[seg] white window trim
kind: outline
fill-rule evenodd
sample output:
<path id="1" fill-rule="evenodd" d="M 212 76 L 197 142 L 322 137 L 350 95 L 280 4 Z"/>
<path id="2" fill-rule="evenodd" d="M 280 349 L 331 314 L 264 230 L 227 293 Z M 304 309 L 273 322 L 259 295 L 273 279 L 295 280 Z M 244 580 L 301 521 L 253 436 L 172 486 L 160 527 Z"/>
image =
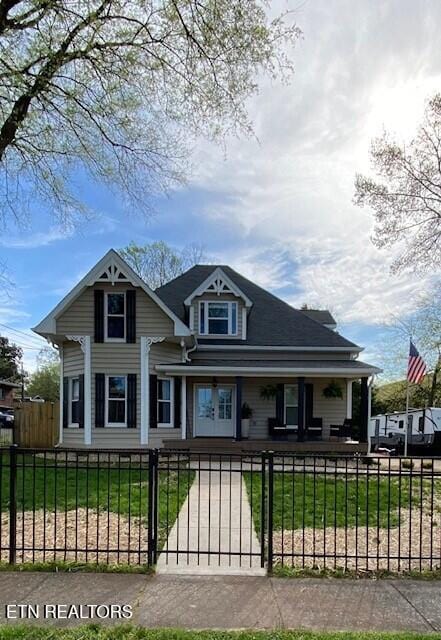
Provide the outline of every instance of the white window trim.
<path id="1" fill-rule="evenodd" d="M 105 427 L 114 428 L 127 428 L 127 375 L 121 374 L 107 374 L 105 380 Z M 113 400 L 122 402 L 122 399 L 112 398 L 109 397 L 109 377 L 120 377 L 125 379 L 125 396 L 124 400 L 125 404 L 125 423 L 110 423 L 108 418 L 109 400 Z"/>
<path id="2" fill-rule="evenodd" d="M 157 395 L 157 409 L 156 407 L 157 415 L 157 428 L 174 428 L 174 380 L 172 377 L 158 376 L 157 383 L 161 380 L 165 380 L 170 381 L 170 423 L 160 423 L 158 418 L 159 414 L 159 403 L 162 402 Z"/>
<path id="3" fill-rule="evenodd" d="M 127 325 L 127 321 L 126 296 L 125 292 L 117 291 L 110 291 L 105 293 L 104 317 L 105 333 L 105 342 L 126 342 Z M 124 334 L 123 338 L 113 338 L 108 336 L 108 316 L 109 318 L 108 309 L 108 296 L 113 294 L 123 295 L 124 299 L 124 314 L 111 314 L 111 317 L 124 317 Z"/>
<path id="4" fill-rule="evenodd" d="M 222 300 L 208 299 L 198 301 L 198 330 L 200 335 L 219 338 L 238 335 L 238 328 L 239 320 L 238 316 L 239 312 L 238 302 L 236 301 Z M 208 310 L 210 304 L 224 304 L 228 305 L 228 333 L 224 334 L 216 334 L 208 332 L 209 325 Z M 236 308 L 236 331 L 232 333 L 232 310 L 234 304 Z M 204 333 L 201 332 L 200 313 L 201 315 L 201 304 L 205 304 L 204 311 Z"/>
<path id="5" fill-rule="evenodd" d="M 68 428 L 79 428 L 79 423 L 72 423 L 72 411 L 73 389 L 73 381 L 78 379 L 78 402 L 80 401 L 79 388 L 79 376 L 73 376 L 69 378 L 68 397 Z"/>
<path id="6" fill-rule="evenodd" d="M 284 387 L 284 421 L 288 429 L 289 428 L 298 428 L 298 424 L 288 424 L 287 419 L 287 408 L 297 408 L 298 411 L 298 384 L 285 384 Z M 287 388 L 297 387 L 297 404 L 287 404 Z"/>

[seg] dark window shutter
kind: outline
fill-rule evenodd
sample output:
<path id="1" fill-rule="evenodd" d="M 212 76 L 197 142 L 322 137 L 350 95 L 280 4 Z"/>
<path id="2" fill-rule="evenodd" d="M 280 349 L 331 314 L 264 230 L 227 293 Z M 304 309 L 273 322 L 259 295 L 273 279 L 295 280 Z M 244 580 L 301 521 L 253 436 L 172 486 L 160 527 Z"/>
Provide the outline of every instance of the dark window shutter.
<path id="1" fill-rule="evenodd" d="M 182 382 L 180 377 L 176 377 L 174 380 L 174 428 L 181 428 L 181 386 Z"/>
<path id="2" fill-rule="evenodd" d="M 136 343 L 136 290 L 134 289 L 132 290 L 127 290 L 126 295 L 126 343 Z"/>
<path id="3" fill-rule="evenodd" d="M 79 375 L 79 428 L 84 428 L 84 374 Z"/>
<path id="4" fill-rule="evenodd" d="M 306 427 L 312 426 L 313 410 L 313 384 L 309 383 L 305 383 L 305 415 Z"/>
<path id="5" fill-rule="evenodd" d="M 104 290 L 94 290 L 94 338 L 96 343 L 100 343 L 104 342 Z"/>
<path id="6" fill-rule="evenodd" d="M 150 428 L 157 428 L 157 375 L 151 374 L 149 377 L 149 396 Z"/>
<path id="7" fill-rule="evenodd" d="M 137 406 L 137 378 L 136 374 L 128 374 L 127 379 L 127 428 L 136 428 Z"/>
<path id="8" fill-rule="evenodd" d="M 63 381 L 63 428 L 68 428 L 69 410 L 69 378 L 64 376 Z"/>
<path id="9" fill-rule="evenodd" d="M 96 373 L 95 376 L 95 425 L 98 429 L 104 427 L 105 417 L 105 375 L 102 373 Z"/>
<path id="10" fill-rule="evenodd" d="M 277 384 L 276 391 L 276 419 L 279 424 L 285 424 L 284 413 L 284 384 Z"/>

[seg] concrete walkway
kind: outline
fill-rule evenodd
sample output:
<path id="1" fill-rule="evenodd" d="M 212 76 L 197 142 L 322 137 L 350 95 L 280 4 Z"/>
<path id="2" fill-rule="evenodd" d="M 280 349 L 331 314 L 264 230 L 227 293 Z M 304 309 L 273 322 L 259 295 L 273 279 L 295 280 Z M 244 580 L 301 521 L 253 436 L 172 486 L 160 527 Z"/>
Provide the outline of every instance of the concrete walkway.
<path id="1" fill-rule="evenodd" d="M 197 470 L 193 484 L 170 533 L 166 544 L 158 559 L 157 574 L 218 575 L 245 575 L 252 576 L 265 575 L 265 569 L 261 567 L 261 548 L 255 531 L 246 489 L 239 464 L 228 460 L 223 462 L 211 461 L 209 469 Z"/>
<path id="2" fill-rule="evenodd" d="M 132 623 L 147 627 L 176 627 L 192 629 L 273 629 L 277 628 L 350 631 L 355 630 L 431 632 L 441 630 L 441 581 L 403 580 L 294 579 L 230 576 L 148 576 L 131 574 L 43 573 L 2 572 L 0 578 L 0 622 L 4 622 L 5 604 L 60 604 L 93 605 L 130 604 L 133 609 Z M 31 621 L 38 624 L 61 626 L 83 624 L 89 620 L 40 620 Z"/>

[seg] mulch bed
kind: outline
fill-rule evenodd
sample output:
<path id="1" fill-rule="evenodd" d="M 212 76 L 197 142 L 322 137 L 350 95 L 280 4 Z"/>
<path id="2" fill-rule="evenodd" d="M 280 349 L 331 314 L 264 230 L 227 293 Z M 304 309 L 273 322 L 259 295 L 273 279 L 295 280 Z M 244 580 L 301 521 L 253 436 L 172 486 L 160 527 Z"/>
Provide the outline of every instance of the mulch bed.
<path id="1" fill-rule="evenodd" d="M 81 509 L 46 514 L 41 510 L 34 512 L 17 513 L 17 562 L 47 562 L 66 561 L 115 564 L 145 564 L 147 560 L 147 528 L 145 522 L 135 518 L 130 519 L 112 512 L 96 511 Z M 1 515 L 0 538 L 2 548 L 0 560 L 7 561 L 9 538 L 9 514 L 5 513 Z"/>

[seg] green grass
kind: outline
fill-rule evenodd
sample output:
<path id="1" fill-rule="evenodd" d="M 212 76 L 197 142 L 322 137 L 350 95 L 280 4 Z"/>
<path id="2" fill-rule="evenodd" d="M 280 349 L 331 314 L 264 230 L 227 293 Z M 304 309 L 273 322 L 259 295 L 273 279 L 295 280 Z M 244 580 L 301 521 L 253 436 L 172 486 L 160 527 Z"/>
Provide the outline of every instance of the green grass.
<path id="1" fill-rule="evenodd" d="M 399 506 L 403 509 L 408 508 L 410 496 L 412 500 L 412 508 L 417 508 L 421 501 L 421 480 L 413 477 L 411 484 L 407 477 L 397 478 L 375 475 L 360 475 L 358 481 L 354 478 L 346 479 L 330 474 L 296 473 L 276 473 L 274 475 L 274 499 L 273 520 L 274 530 L 308 528 L 313 527 L 319 529 L 326 526 L 347 527 L 365 526 L 396 527 L 399 522 Z M 256 530 L 260 531 L 261 508 L 261 480 L 248 472 L 243 475 L 251 503 Z M 429 490 L 429 481 L 423 481 L 423 497 Z"/>
<path id="2" fill-rule="evenodd" d="M 66 511 L 81 508 L 117 513 L 125 517 L 146 520 L 148 507 L 148 470 L 145 463 L 134 462 L 130 463 L 122 458 L 118 465 L 101 461 L 98 468 L 97 463 L 79 459 L 78 466 L 48 457 L 45 464 L 42 457 L 20 454 L 18 458 L 17 471 L 17 512 L 43 509 L 47 512 Z M 170 529 L 186 497 L 195 475 L 193 471 L 182 468 L 179 472 L 179 477 L 176 471 L 159 471 L 158 478 L 159 487 L 158 516 L 159 538 L 160 543 L 164 541 L 167 528 Z M 5 512 L 9 511 L 9 457 L 3 453 L 0 459 L 4 464 L 0 468 L 0 511 Z"/>
<path id="3" fill-rule="evenodd" d="M 54 629 L 25 625 L 11 625 L 7 626 L 0 626 L 0 639 L 5 640 L 166 640 L 388 640 L 426 640 L 428 636 L 424 633 L 400 632 L 396 633 L 382 632 L 331 632 L 309 631 L 284 631 L 280 630 L 262 631 L 188 631 L 168 629 L 144 629 L 132 626 L 118 626 L 107 629 L 98 625 L 91 625 L 68 629 Z M 434 633 L 429 636 L 435 640 L 441 640 L 441 633 Z"/>
<path id="4" fill-rule="evenodd" d="M 35 572 L 76 573 L 80 572 L 95 573 L 125 573 L 148 574 L 154 573 L 154 569 L 145 565 L 127 564 L 87 563 L 63 561 L 55 561 L 51 562 L 28 562 L 12 565 L 5 562 L 0 562 L 0 572 L 26 572 L 30 571 Z"/>

